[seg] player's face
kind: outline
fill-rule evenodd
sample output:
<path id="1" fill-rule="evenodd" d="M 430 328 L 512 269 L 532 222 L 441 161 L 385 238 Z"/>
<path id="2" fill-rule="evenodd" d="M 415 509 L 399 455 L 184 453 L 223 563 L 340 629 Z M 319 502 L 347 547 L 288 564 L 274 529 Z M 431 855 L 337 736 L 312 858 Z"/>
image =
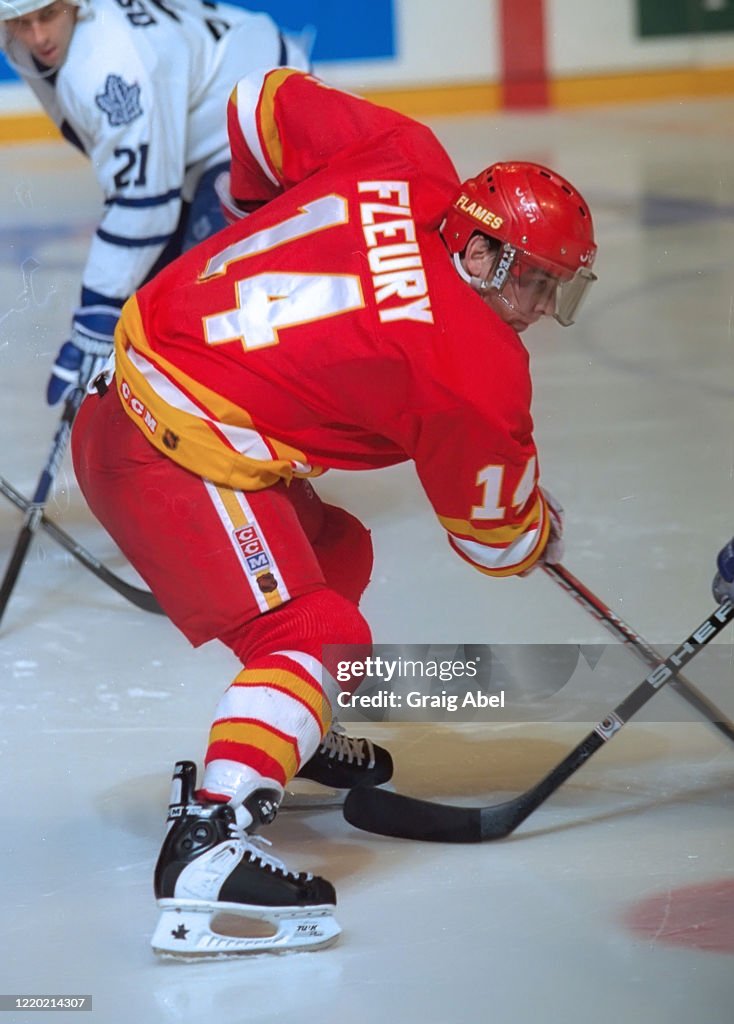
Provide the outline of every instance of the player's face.
<path id="1" fill-rule="evenodd" d="M 515 274 L 511 272 L 500 292 L 492 289 L 487 298 L 488 303 L 502 319 L 518 332 L 522 332 L 535 323 L 543 316 L 553 316 L 555 312 L 558 279 L 537 267 L 527 266 Z"/>
<path id="2" fill-rule="evenodd" d="M 26 47 L 33 57 L 47 67 L 59 66 L 65 58 L 73 34 L 78 11 L 77 7 L 59 0 L 36 11 L 10 20 L 5 23 L 9 38 L 16 40 Z"/>
<path id="3" fill-rule="evenodd" d="M 546 315 L 553 316 L 555 312 L 556 293 L 558 285 L 557 278 L 531 263 L 521 253 L 514 260 L 499 290 L 495 287 L 479 293 L 482 298 L 504 322 L 520 333 Z M 480 236 L 475 236 L 467 245 L 465 265 L 470 274 L 483 281 L 492 280 L 497 255 Z"/>

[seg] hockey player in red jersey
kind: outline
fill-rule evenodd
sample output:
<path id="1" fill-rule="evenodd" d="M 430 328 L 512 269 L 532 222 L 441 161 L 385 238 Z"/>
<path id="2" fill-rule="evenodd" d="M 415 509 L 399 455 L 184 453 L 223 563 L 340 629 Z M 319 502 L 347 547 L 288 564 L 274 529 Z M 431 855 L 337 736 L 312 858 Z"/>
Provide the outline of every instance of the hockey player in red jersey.
<path id="1" fill-rule="evenodd" d="M 162 913 L 152 945 L 163 952 L 233 952 L 326 945 L 337 936 L 334 888 L 322 879 L 293 873 L 262 851 L 255 830 L 272 819 L 286 784 L 318 748 L 335 708 L 336 684 L 323 667 L 324 644 L 370 644 L 370 631 L 357 606 L 373 565 L 369 534 L 355 517 L 321 502 L 309 480 L 330 468 L 368 470 L 410 460 L 455 552 L 482 572 L 496 576 L 528 573 L 539 561 L 558 559 L 562 527 L 559 510 L 541 488 L 533 434 L 528 356 L 518 334 L 545 315 L 570 325 L 591 281 L 595 246 L 589 209 L 572 185 L 547 168 L 524 162 L 496 164 L 462 185 L 449 158 L 427 127 L 289 68 L 243 78 L 229 100 L 229 127 L 232 156 L 230 218 L 237 218 L 239 196 L 265 205 L 180 258 L 126 303 L 116 335 L 116 369 L 83 404 L 73 437 L 76 474 L 91 508 L 153 590 L 168 615 L 195 645 L 217 637 L 237 654 L 244 666 L 215 710 L 200 791 L 192 762 L 178 763 L 166 837 L 156 871 L 156 893 Z M 210 919 L 221 908 L 267 918 L 277 930 L 275 937 L 241 940 L 213 933 Z"/>

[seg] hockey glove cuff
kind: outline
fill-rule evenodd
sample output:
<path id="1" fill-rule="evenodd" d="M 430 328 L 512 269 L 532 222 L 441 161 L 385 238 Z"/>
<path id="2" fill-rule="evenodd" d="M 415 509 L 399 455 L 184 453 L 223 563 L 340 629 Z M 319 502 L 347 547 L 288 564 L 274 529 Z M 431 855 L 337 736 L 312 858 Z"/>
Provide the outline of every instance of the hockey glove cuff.
<path id="1" fill-rule="evenodd" d="M 74 317 L 70 339 L 62 345 L 57 355 L 47 387 L 47 403 L 52 406 L 66 399 L 73 390 L 84 387 L 101 371 L 113 348 L 115 325 L 119 316 L 119 310 L 112 307 L 97 306 L 80 308 Z"/>
<path id="2" fill-rule="evenodd" d="M 541 487 L 541 491 L 545 499 L 550 521 L 550 531 L 548 541 L 540 560 L 545 563 L 552 565 L 560 563 L 564 557 L 565 545 L 562 538 L 564 526 L 564 510 L 556 498 L 546 489 Z"/>
<path id="3" fill-rule="evenodd" d="M 214 189 L 218 198 L 223 218 L 229 226 L 246 217 L 264 204 L 266 200 L 250 200 L 246 201 L 235 199 L 230 192 L 230 172 L 223 172 L 214 180 Z"/>
<path id="4" fill-rule="evenodd" d="M 712 592 L 715 600 L 720 604 L 727 600 L 734 600 L 734 538 L 719 553 L 717 560 L 717 571 L 712 582 Z"/>

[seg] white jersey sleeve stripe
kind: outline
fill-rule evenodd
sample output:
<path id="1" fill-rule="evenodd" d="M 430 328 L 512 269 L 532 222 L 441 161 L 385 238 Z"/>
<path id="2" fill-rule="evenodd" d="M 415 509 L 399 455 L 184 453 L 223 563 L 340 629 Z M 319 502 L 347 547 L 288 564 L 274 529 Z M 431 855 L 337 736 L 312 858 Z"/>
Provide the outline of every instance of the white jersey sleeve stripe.
<path id="1" fill-rule="evenodd" d="M 478 567 L 496 572 L 507 572 L 520 565 L 531 557 L 543 533 L 543 522 L 538 527 L 522 534 L 511 544 L 503 548 L 495 548 L 449 533 L 450 542 L 461 554 Z"/>
<path id="2" fill-rule="evenodd" d="M 263 172 L 272 184 L 279 187 L 280 183 L 274 174 L 263 151 L 257 127 L 256 113 L 264 79 L 264 74 L 257 74 L 253 73 L 240 80 L 235 88 L 238 123 L 248 148 Z"/>
<path id="3" fill-rule="evenodd" d="M 160 246 L 169 241 L 173 234 L 173 231 L 167 234 L 150 236 L 139 238 L 135 238 L 113 234 L 101 228 L 97 228 L 96 234 L 101 240 L 109 244 L 127 248 L 134 247 Z"/>
<path id="4" fill-rule="evenodd" d="M 141 208 L 160 205 L 164 205 L 173 200 L 180 199 L 182 192 L 180 188 L 175 188 L 159 195 L 152 195 L 138 198 L 116 195 L 109 198 L 104 202 L 106 206 L 114 205 L 129 208 Z"/>

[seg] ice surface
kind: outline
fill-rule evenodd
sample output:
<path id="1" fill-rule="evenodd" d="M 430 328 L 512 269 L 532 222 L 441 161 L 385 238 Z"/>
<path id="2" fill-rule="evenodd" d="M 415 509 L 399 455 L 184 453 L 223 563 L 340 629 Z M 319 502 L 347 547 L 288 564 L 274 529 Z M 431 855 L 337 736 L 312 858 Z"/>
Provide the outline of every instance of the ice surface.
<path id="1" fill-rule="evenodd" d="M 350 829 L 336 808 L 282 813 L 270 832 L 277 854 L 336 883 L 344 936 L 332 951 L 244 962 L 182 965 L 156 962 L 148 944 L 157 917 L 150 886 L 174 760 L 202 757 L 212 709 L 237 669 L 232 655 L 212 644 L 194 653 L 167 621 L 138 611 L 100 583 L 44 535 L 37 537 L 12 599 L 0 633 L 0 749 L 3 765 L 0 993 L 92 993 L 95 1019 L 105 1024 L 220 1021 L 441 1024 L 491 1022 L 720 1024 L 732 1018 L 731 956 L 696 948 L 696 903 L 689 908 L 683 945 L 629 930 L 629 912 L 641 901 L 662 895 L 673 906 L 679 889 L 731 879 L 733 748 L 702 724 L 633 723 L 508 841 L 477 847 L 435 847 L 373 838 Z M 716 101 L 515 117 L 467 118 L 433 123 L 465 174 L 478 163 L 511 156 L 549 163 L 580 185 L 595 213 L 599 240 L 598 281 L 577 328 L 541 326 L 527 336 L 534 371 L 536 428 L 544 480 L 567 508 L 568 567 L 654 644 L 678 643 L 708 613 L 714 555 L 732 533 L 732 253 L 734 249 L 734 185 L 729 132 L 734 102 Z M 46 376 L 76 300 L 78 277 L 100 202 L 89 170 L 76 153 L 60 146 L 20 146 L 0 150 L 0 429 L 3 440 L 0 473 L 29 495 L 47 454 L 58 414 L 43 404 Z M 546 578 L 489 581 L 452 555 L 409 467 L 366 475 L 329 474 L 319 485 L 321 494 L 356 511 L 373 531 L 377 562 L 364 607 L 379 641 L 401 643 L 606 643 L 606 633 Z M 584 734 L 582 725 L 373 725 L 369 734 L 391 746 L 400 789 L 421 795 L 474 803 L 493 801 L 526 788 Z M 84 507 L 67 460 L 48 510 L 66 530 L 130 581 L 136 577 Z M 21 518 L 5 501 L 0 506 L 0 552 L 9 555 Z M 733 717 L 732 670 L 707 684 L 708 691 Z M 630 689 L 646 673 L 630 655 Z M 7 1019 L 40 1021 L 37 1012 Z"/>

